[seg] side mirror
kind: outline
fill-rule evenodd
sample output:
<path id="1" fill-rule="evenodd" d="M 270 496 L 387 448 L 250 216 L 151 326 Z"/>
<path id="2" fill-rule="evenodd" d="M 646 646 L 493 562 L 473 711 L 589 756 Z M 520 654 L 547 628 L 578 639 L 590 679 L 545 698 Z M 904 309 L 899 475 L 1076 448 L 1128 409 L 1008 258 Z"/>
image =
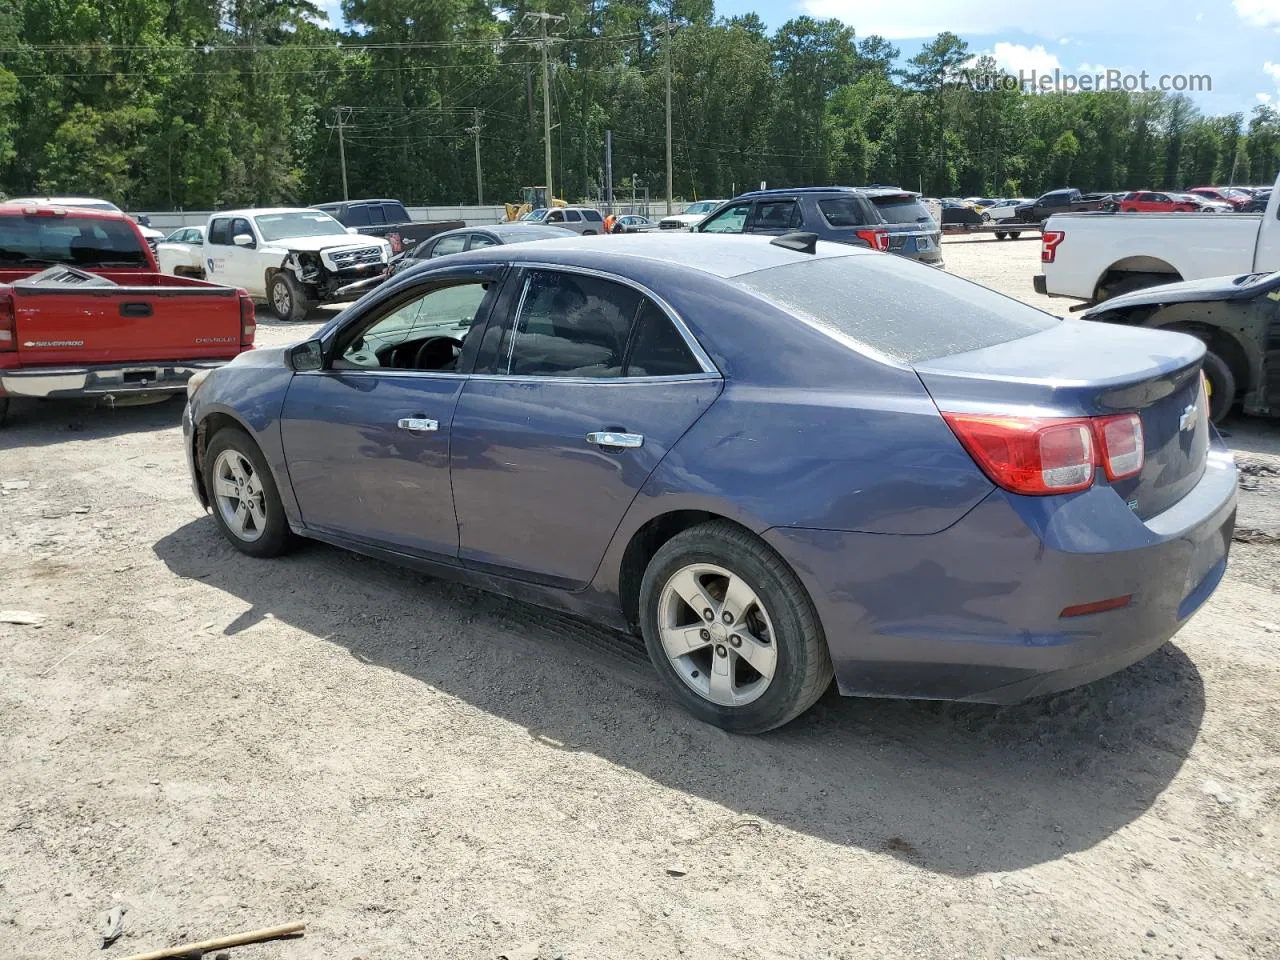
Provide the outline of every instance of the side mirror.
<path id="1" fill-rule="evenodd" d="M 323 366 L 323 352 L 321 342 L 317 339 L 297 344 L 289 348 L 287 355 L 290 367 L 296 372 L 302 372 L 320 370 Z"/>
<path id="2" fill-rule="evenodd" d="M 350 227 L 345 228 L 347 233 L 353 235 L 359 235 L 359 231 L 357 227 Z"/>
<path id="3" fill-rule="evenodd" d="M 238 234 L 233 237 L 233 242 L 236 246 L 244 248 L 252 248 L 256 246 L 254 239 L 250 234 Z"/>

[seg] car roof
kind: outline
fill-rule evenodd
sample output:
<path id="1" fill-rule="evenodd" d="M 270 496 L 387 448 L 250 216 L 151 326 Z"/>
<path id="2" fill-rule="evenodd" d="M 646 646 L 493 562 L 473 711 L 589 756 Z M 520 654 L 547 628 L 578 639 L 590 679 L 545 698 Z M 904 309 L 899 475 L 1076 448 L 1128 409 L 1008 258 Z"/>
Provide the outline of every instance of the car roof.
<path id="1" fill-rule="evenodd" d="M 66 207 L 69 215 L 73 212 L 75 217 L 83 219 L 96 219 L 136 223 L 127 214 L 118 211 L 89 207 L 77 207 L 73 205 L 52 203 L 45 201 L 37 201 L 16 199 L 0 202 L 0 215 L 7 216 L 17 216 L 24 215 L 25 211 L 35 205 L 41 205 L 51 207 Z"/>
<path id="2" fill-rule="evenodd" d="M 314 207 L 268 207 L 264 208 L 247 208 L 214 212 L 210 217 L 255 217 L 261 215 L 276 215 L 286 213 L 299 213 L 316 212 L 329 213 Z"/>
<path id="3" fill-rule="evenodd" d="M 878 186 L 870 187 L 836 186 L 783 188 L 771 188 L 764 190 L 750 191 L 733 198 L 736 201 L 777 197 L 829 194 L 836 195 L 858 195 L 873 198 L 897 195 L 919 196 L 915 192 L 896 187 Z"/>
<path id="4" fill-rule="evenodd" d="M 361 199 L 338 201 L 332 201 L 314 205 L 315 208 L 325 210 L 346 206 L 354 206 L 363 204 L 384 203 L 392 203 L 404 206 L 400 200 L 391 198 L 363 198 Z"/>
<path id="5" fill-rule="evenodd" d="M 724 280 L 766 269 L 807 260 L 880 254 L 867 248 L 819 241 L 814 254 L 804 253 L 777 245 L 765 237 L 738 235 L 718 235 L 663 231 L 621 235 L 609 238 L 576 236 L 534 241 L 510 246 L 496 256 L 511 262 L 535 262 L 561 266 L 575 266 L 602 269 L 602 258 L 609 260 L 604 266 L 625 274 L 628 268 L 639 268 L 653 262 L 669 265 L 677 264 Z M 495 257 L 493 247 L 454 256 L 480 261 Z"/>

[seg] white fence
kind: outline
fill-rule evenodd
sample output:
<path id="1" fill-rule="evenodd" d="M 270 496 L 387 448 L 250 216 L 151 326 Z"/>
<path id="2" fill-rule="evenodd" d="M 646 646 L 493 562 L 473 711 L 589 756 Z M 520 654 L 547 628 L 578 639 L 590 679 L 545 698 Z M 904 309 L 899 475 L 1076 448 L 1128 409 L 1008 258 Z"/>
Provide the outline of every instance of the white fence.
<path id="1" fill-rule="evenodd" d="M 500 205 L 472 206 L 458 205 L 454 206 L 430 206 L 406 207 L 413 221 L 463 221 L 468 227 L 502 222 L 505 218 L 505 208 Z M 152 228 L 166 233 L 186 226 L 203 226 L 214 211 L 140 211 L 133 214 L 149 216 Z M 614 204 L 615 212 L 646 214 L 656 219 L 665 215 L 665 200 L 651 201 L 646 211 L 643 199 L 634 205 L 619 198 Z M 694 201 L 673 203 L 673 212 L 680 213 Z"/>

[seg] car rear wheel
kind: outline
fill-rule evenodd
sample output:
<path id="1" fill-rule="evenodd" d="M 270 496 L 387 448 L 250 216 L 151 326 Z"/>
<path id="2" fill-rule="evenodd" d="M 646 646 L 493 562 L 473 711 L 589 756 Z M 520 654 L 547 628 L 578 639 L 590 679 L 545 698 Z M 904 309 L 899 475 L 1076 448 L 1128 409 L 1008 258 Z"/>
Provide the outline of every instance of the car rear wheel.
<path id="1" fill-rule="evenodd" d="M 307 298 L 300 285 L 290 274 L 282 271 L 273 274 L 268 291 L 269 302 L 272 309 L 281 320 L 296 322 L 305 320 L 315 306 L 315 302 Z"/>
<path id="2" fill-rule="evenodd" d="M 288 548 L 291 535 L 277 486 L 261 452 L 249 435 L 239 428 L 224 427 L 213 436 L 206 449 L 203 466 L 205 488 L 217 525 L 232 545 L 245 554 L 263 558 L 277 556 Z"/>
<path id="3" fill-rule="evenodd" d="M 1009 234 L 1003 231 L 995 231 L 994 235 L 997 240 L 1004 240 Z"/>
<path id="4" fill-rule="evenodd" d="M 803 586 L 781 558 L 758 538 L 728 521 L 713 521 L 688 529 L 664 544 L 650 561 L 641 584 L 640 609 L 641 627 L 651 660 L 673 697 L 699 719 L 735 733 L 755 734 L 781 726 L 808 709 L 829 686 L 833 670 L 820 623 Z"/>
<path id="5" fill-rule="evenodd" d="M 1228 364 L 1213 351 L 1207 349 L 1202 366 L 1205 375 L 1209 404 L 1208 416 L 1210 420 L 1216 424 L 1224 420 L 1234 404 L 1237 387 L 1236 380 Z"/>

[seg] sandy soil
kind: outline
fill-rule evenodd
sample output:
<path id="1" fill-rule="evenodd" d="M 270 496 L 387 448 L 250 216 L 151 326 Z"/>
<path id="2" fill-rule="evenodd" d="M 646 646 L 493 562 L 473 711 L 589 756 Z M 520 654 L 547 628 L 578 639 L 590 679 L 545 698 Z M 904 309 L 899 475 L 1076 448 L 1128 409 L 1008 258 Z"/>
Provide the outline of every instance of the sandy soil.
<path id="1" fill-rule="evenodd" d="M 0 608 L 44 613 L 42 625 L 0 625 L 0 959 L 111 957 L 295 919 L 309 923 L 305 939 L 239 949 L 234 957 L 345 960 L 418 958 L 1040 958 L 1264 958 L 1280 956 L 1280 553 L 1269 534 L 1280 489 L 1280 428 L 1233 422 L 1230 442 L 1256 463 L 1239 519 L 1259 536 L 1235 545 L 1229 576 L 1208 606 L 1165 648 L 1126 672 L 1083 689 L 1012 708 L 826 698 L 799 722 L 761 739 L 735 738 L 693 721 L 666 701 L 635 640 L 316 544 L 280 561 L 254 562 L 231 551 L 190 495 L 179 443 L 180 402 L 110 411 L 56 403 L 16 405 L 0 444 Z M 1038 243 L 950 239 L 944 248 L 951 270 L 1031 301 Z M 125 905 L 126 934 L 104 953 L 95 934 L 99 912 Z M 263 324 L 262 343 L 295 340 L 311 327 Z"/>

